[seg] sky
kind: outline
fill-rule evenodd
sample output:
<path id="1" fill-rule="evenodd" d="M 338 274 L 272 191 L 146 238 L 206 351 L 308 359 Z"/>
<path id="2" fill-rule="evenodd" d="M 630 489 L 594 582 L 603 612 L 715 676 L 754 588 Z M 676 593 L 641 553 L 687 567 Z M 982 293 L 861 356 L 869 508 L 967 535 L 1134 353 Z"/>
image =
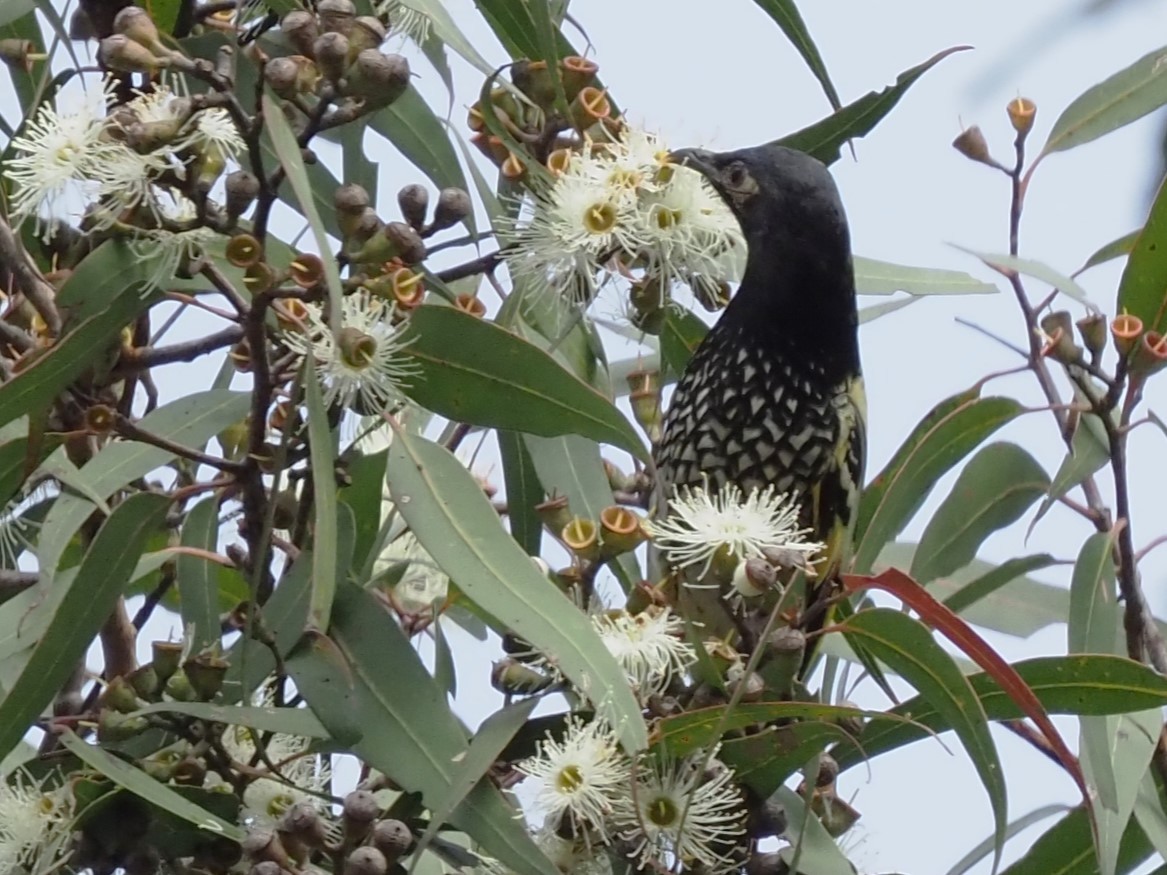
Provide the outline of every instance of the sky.
<path id="1" fill-rule="evenodd" d="M 1002 295 L 924 300 L 862 328 L 861 341 L 869 401 L 869 476 L 877 472 L 922 415 L 939 400 L 1019 361 L 1011 351 L 956 321 L 969 320 L 1022 345 L 1025 327 L 1003 281 L 952 244 L 994 253 L 1007 251 L 1008 185 L 1006 178 L 959 155 L 949 145 L 964 125 L 980 124 L 995 156 L 1010 158 L 1012 135 L 1003 106 L 1021 94 L 1039 106 L 1031 141 L 1036 150 L 1062 108 L 1083 90 L 1163 43 L 1167 8 L 1163 0 L 1116 1 L 1108 14 L 1082 17 L 1080 4 L 1047 0 L 953 4 L 910 0 L 802 2 L 801 9 L 844 102 L 892 82 L 898 73 L 953 45 L 975 46 L 944 61 L 916 84 L 888 119 L 833 168 L 849 215 L 856 254 L 905 264 L 965 270 L 1000 286 Z M 570 13 L 586 30 L 603 77 L 630 118 L 662 133 L 670 144 L 730 149 L 770 140 L 821 118 L 830 108 L 804 64 L 770 19 L 750 0 L 698 3 L 686 0 L 575 0 Z M 945 747 L 932 740 L 880 758 L 844 777 L 843 791 L 864 816 L 845 843 L 862 872 L 942 873 L 992 831 L 991 808 L 970 763 L 950 736 Z M 1022 234 L 1022 254 L 1069 274 L 1100 246 L 1141 225 L 1155 185 L 1164 120 L 1160 115 L 1044 162 L 1030 188 Z M 1012 818 L 1049 803 L 1073 804 L 1077 792 L 1062 772 L 1007 732 L 995 732 L 1007 775 Z M 1167 529 L 1157 501 L 1161 485 L 1162 433 L 1142 428 L 1132 435 L 1135 544 L 1143 544 Z M 1026 521 L 988 541 L 981 555 L 997 562 L 1021 552 L 1048 552 L 1071 560 L 1090 529 L 1057 508 L 1025 540 Z M 1036 412 L 996 435 L 1023 443 L 1052 473 L 1065 453 L 1048 413 Z M 1051 626 L 1024 640 L 985 632 L 1009 659 L 1066 652 L 1065 626 Z M 467 0 L 450 0 L 447 6 L 473 42 L 492 63 L 507 60 Z M 381 203 L 418 175 L 395 158 L 391 148 L 371 137 L 366 147 L 382 164 Z M 1099 307 L 1112 314 L 1121 263 L 1084 273 L 1081 282 Z M 1167 555 L 1167 549 L 1150 555 L 1142 568 L 1148 597 L 1160 614 L 1167 614 Z M 481 86 L 481 75 L 455 58 L 455 125 Z M 1042 402 L 1031 376 L 994 381 L 991 388 L 1037 406 Z M 444 87 L 419 59 L 417 86 L 439 111 L 447 105 Z M 498 704 L 494 698 L 471 692 L 458 702 L 459 710 L 474 723 Z M 481 652 L 465 646 L 458 658 L 466 678 L 481 674 Z M 172 397 L 193 389 L 188 378 L 173 370 L 161 390 Z M 1167 375 L 1149 389 L 1146 405 L 1161 409 L 1167 399 Z M 1070 570 L 1058 566 L 1037 577 L 1065 587 Z M 936 490 L 924 513 L 946 495 L 956 475 L 949 475 Z M 855 697 L 863 705 L 886 705 L 862 689 Z M 0 105 L 7 118 L 14 102 L 5 86 Z M 1058 722 L 1071 741 L 1077 734 L 1073 720 Z M 1031 281 L 1030 296 L 1037 301 L 1049 290 Z M 1009 845 L 1012 857 L 1028 844 L 1024 838 Z M 909 539 L 923 529 L 919 520 L 904 535 Z"/>

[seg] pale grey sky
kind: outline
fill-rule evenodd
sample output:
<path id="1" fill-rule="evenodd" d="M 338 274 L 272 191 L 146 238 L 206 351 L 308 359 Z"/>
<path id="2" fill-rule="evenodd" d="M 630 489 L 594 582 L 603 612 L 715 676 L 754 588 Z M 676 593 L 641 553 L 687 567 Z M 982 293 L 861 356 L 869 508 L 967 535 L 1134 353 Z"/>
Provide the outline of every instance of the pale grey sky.
<path id="1" fill-rule="evenodd" d="M 857 254 L 914 265 L 963 269 L 991 281 L 995 275 L 948 243 L 999 253 L 1007 248 L 1007 183 L 1005 178 L 961 157 L 948 145 L 964 124 L 980 124 L 999 158 L 1009 158 L 1012 134 L 1002 107 L 1019 93 L 1038 103 L 1035 150 L 1062 108 L 1087 87 L 1162 44 L 1167 33 L 1167 5 L 1161 0 L 1127 0 L 1112 14 L 1069 24 L 1080 4 L 1047 0 L 980 2 L 806 0 L 800 5 L 844 102 L 891 82 L 899 72 L 952 45 L 972 44 L 976 50 L 951 57 L 925 76 L 880 127 L 834 168 L 850 218 Z M 733 148 L 772 139 L 815 120 L 829 109 L 817 85 L 774 24 L 749 0 L 700 3 L 684 0 L 575 0 L 570 12 L 588 30 L 603 77 L 632 118 L 662 132 L 671 144 Z M 958 315 L 1022 343 L 1023 325 L 1010 295 L 926 300 L 863 328 L 861 338 L 870 405 L 868 475 L 876 473 L 921 415 L 937 401 L 989 373 L 1018 363 L 1012 353 L 953 321 Z M 848 844 L 863 872 L 942 873 L 992 830 L 991 808 L 971 766 L 956 742 L 946 737 L 949 751 L 931 741 L 876 759 L 869 771 L 853 770 L 844 781 L 863 817 Z M 1030 188 L 1021 251 L 1068 274 L 1098 247 L 1141 224 L 1149 198 L 1163 120 L 1160 115 L 1044 163 Z M 1005 732 L 997 732 L 1010 792 L 1010 815 L 1014 818 L 1050 801 L 1075 802 L 1074 786 L 1056 767 Z M 1143 428 L 1133 436 L 1135 545 L 1167 531 L 1167 516 L 1161 512 L 1163 434 Z M 983 554 L 992 560 L 1041 550 L 1072 559 L 1089 528 L 1055 509 L 1025 543 L 1024 524 L 989 541 Z M 1064 453 L 1048 414 L 1033 414 L 996 436 L 1022 441 L 1053 473 Z M 986 633 L 1009 658 L 1065 652 L 1065 628 L 1058 625 L 1025 640 Z M 448 7 L 489 61 L 507 60 L 467 0 L 451 0 Z M 1167 613 L 1167 548 L 1146 560 L 1143 573 L 1149 597 L 1160 613 Z M 1086 273 L 1081 282 L 1101 309 L 1112 314 L 1119 264 Z M 452 58 L 458 88 L 453 119 L 458 126 L 481 84 L 480 74 Z M 382 197 L 418 176 L 386 152 Z M 439 111 L 447 105 L 443 85 L 419 60 L 419 87 Z M 463 690 L 478 690 L 482 652 L 461 654 Z M 1022 376 L 993 386 L 1040 404 L 1032 379 Z M 164 394 L 186 393 L 208 371 L 175 373 Z M 496 701 L 469 695 L 459 705 L 468 718 L 483 717 Z M 1167 375 L 1147 393 L 1147 405 L 1162 408 L 1167 400 Z M 1065 586 L 1070 571 L 1058 567 L 1039 577 Z M 1077 738 L 1073 720 L 1058 721 L 1067 738 Z M 952 476 L 941 484 L 929 506 L 948 493 Z M 5 83 L 0 107 L 14 106 Z M 1044 288 L 1033 281 L 1030 295 L 1043 298 Z M 879 697 L 864 696 L 862 703 L 882 707 Z M 1028 842 L 1011 842 L 1014 857 Z"/>

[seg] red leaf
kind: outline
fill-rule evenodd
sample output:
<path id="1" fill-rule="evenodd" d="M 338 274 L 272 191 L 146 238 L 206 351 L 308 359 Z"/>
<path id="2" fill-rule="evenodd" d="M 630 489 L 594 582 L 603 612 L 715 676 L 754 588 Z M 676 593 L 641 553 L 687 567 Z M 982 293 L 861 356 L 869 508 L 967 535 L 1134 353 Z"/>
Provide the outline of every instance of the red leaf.
<path id="1" fill-rule="evenodd" d="M 1049 718 L 1037 697 L 1012 666 L 990 647 L 987 642 L 953 611 L 937 600 L 923 587 L 901 570 L 890 568 L 876 576 L 842 575 L 844 584 L 850 592 L 874 587 L 891 593 L 917 612 L 923 621 L 943 634 L 996 681 L 1004 691 L 1034 723 L 1048 742 L 1057 759 L 1080 788 L 1087 806 L 1090 806 L 1090 798 L 1079 762 L 1068 748 Z"/>

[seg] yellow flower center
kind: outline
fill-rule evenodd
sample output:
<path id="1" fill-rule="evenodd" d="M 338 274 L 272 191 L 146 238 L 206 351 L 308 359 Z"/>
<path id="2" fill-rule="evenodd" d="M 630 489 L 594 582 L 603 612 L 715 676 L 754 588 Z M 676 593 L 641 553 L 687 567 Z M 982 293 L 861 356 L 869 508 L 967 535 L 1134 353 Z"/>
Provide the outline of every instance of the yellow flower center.
<path id="1" fill-rule="evenodd" d="M 604 202 L 590 204 L 586 209 L 583 216 L 583 223 L 585 228 L 589 233 L 599 235 L 611 232 L 617 224 L 617 213 L 615 207 L 610 203 Z"/>
<path id="2" fill-rule="evenodd" d="M 584 779 L 580 769 L 577 765 L 570 765 L 559 771 L 556 779 L 556 783 L 559 790 L 566 793 L 572 793 L 579 790 L 584 785 Z"/>
<path id="3" fill-rule="evenodd" d="M 680 813 L 673 799 L 666 796 L 659 796 L 649 801 L 645 809 L 645 818 L 657 827 L 669 827 L 677 821 Z"/>
<path id="4" fill-rule="evenodd" d="M 683 215 L 680 210 L 669 209 L 663 207 L 655 211 L 656 224 L 661 231 L 668 231 L 673 229 L 681 222 Z"/>

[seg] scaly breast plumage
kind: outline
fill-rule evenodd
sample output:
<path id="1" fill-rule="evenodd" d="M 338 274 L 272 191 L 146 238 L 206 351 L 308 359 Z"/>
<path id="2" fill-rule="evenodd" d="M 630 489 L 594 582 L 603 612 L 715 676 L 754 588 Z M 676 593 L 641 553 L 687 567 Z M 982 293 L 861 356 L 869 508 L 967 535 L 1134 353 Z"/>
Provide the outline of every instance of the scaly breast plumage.
<path id="1" fill-rule="evenodd" d="M 746 491 L 771 485 L 797 499 L 829 469 L 839 436 L 840 424 L 834 399 L 838 389 L 817 384 L 813 368 L 803 370 L 764 351 L 722 348 L 695 360 L 676 389 L 664 425 L 664 436 L 657 453 L 660 482 L 668 489 L 685 486 L 736 484 Z"/>

